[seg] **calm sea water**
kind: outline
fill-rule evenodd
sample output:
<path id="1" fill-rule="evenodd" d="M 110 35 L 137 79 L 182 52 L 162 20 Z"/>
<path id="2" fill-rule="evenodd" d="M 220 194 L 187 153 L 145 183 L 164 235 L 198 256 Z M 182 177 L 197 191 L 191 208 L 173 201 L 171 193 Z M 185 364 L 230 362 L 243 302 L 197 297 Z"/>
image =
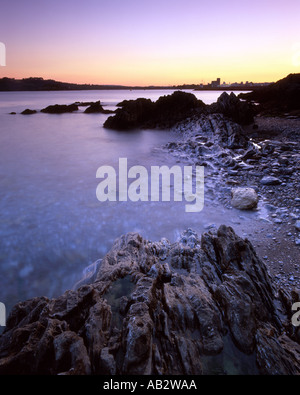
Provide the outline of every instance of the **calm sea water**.
<path id="1" fill-rule="evenodd" d="M 178 138 L 168 131 L 154 130 L 137 130 L 129 132 L 106 131 L 102 126 L 108 115 L 84 114 L 82 108 L 78 113 L 57 115 L 39 113 L 29 116 L 19 115 L 26 108 L 39 110 L 51 104 L 70 104 L 76 101 L 100 101 L 108 109 L 115 109 L 116 104 L 122 100 L 144 97 L 154 100 L 173 91 L 83 91 L 61 92 L 24 92 L 0 93 L 0 274 L 0 301 L 5 303 L 8 309 L 18 301 L 41 295 L 55 297 L 73 286 L 81 277 L 83 269 L 104 255 L 118 236 L 130 231 L 140 232 L 146 239 L 157 240 L 164 236 L 174 242 L 183 230 L 191 227 L 200 233 L 210 224 L 220 225 L 227 216 L 232 219 L 226 211 L 212 202 L 206 202 L 204 211 L 197 214 L 185 213 L 184 203 L 118 202 L 100 203 L 96 197 L 96 188 L 99 182 L 96 178 L 97 168 L 106 164 L 117 168 L 119 158 L 128 158 L 128 166 L 139 165 L 149 167 L 153 165 L 174 165 L 176 160 L 159 148 L 165 144 Z M 193 92 L 208 105 L 216 101 L 221 92 Z M 18 115 L 9 115 L 13 110 Z"/>

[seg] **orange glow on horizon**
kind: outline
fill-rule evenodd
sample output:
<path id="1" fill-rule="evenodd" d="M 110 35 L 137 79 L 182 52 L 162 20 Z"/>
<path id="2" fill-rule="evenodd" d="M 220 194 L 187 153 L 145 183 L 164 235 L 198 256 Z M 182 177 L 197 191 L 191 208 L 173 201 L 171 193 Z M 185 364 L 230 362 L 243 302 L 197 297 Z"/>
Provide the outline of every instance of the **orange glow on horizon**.
<path id="1" fill-rule="evenodd" d="M 150 67 L 145 67 L 132 71 L 124 69 L 98 72 L 97 70 L 84 70 L 82 67 L 77 70 L 62 70 L 58 71 L 48 70 L 36 70 L 31 72 L 21 73 L 18 71 L 13 72 L 8 69 L 1 68 L 0 78 L 5 77 L 19 79 L 34 77 L 40 77 L 46 80 L 49 79 L 68 83 L 101 85 L 140 86 L 171 86 L 175 85 L 209 83 L 219 77 L 222 83 L 224 82 L 229 83 L 245 81 L 254 82 L 275 82 L 291 73 L 297 72 L 291 67 L 283 67 L 271 71 L 269 66 L 262 67 L 254 66 L 248 70 L 238 67 L 224 67 L 216 66 L 205 69 L 201 67 L 194 67 L 190 66 L 185 69 L 178 67 L 166 67 L 160 67 L 159 71 Z"/>
<path id="2" fill-rule="evenodd" d="M 0 39 L 7 47 L 6 67 L 0 67 L 0 77 L 20 78 L 37 77 L 71 83 L 109 85 L 145 86 L 174 85 L 207 83 L 218 78 L 229 83 L 245 81 L 260 82 L 269 82 L 276 81 L 291 73 L 299 73 L 300 59 L 300 33 L 298 16 L 300 12 L 300 0 L 254 0 L 250 2 L 214 0 L 210 3 L 193 0 L 156 0 L 139 2 L 135 0 L 102 2 L 98 0 L 91 0 L 86 4 L 78 0 L 60 2 L 56 0 L 50 3 L 30 1 L 20 2 L 17 7 L 9 1 L 4 8 L 1 26 L 3 34 Z"/>

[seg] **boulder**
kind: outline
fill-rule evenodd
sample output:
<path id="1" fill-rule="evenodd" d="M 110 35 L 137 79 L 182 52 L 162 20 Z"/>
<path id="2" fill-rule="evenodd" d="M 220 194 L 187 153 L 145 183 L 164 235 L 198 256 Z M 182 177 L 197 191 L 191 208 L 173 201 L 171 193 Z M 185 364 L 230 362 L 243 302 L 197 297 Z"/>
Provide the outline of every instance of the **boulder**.
<path id="1" fill-rule="evenodd" d="M 37 111 L 35 110 L 27 109 L 22 112 L 20 113 L 23 115 L 31 115 L 37 113 Z"/>
<path id="2" fill-rule="evenodd" d="M 254 122 L 254 117 L 255 113 L 252 105 L 240 100 L 233 92 L 229 95 L 227 92 L 223 92 L 216 102 L 209 106 L 210 112 L 213 113 L 220 113 L 231 119 L 239 124 L 245 125 L 250 124 Z"/>
<path id="3" fill-rule="evenodd" d="M 151 120 L 150 126 L 157 124 L 163 127 L 169 128 L 178 122 L 183 120 L 191 116 L 196 113 L 206 112 L 206 105 L 202 101 L 197 99 L 195 95 L 188 93 L 180 91 L 176 91 L 171 95 L 163 96 L 158 99 L 155 103 L 154 115 L 154 124 Z"/>
<path id="4" fill-rule="evenodd" d="M 136 233 L 129 233 L 117 239 L 89 281 L 55 299 L 39 297 L 17 304 L 10 313 L 4 333 L 0 337 L 0 374 L 87 375 L 179 375 L 214 374 L 216 370 L 223 374 L 300 374 L 299 341 L 291 324 L 291 306 L 294 298 L 285 291 L 277 292 L 264 264 L 257 255 L 250 242 L 237 236 L 232 228 L 223 225 L 217 230 L 211 230 L 200 237 L 191 229 L 185 231 L 177 242 L 171 243 L 164 239 L 157 242 L 147 241 Z"/>
<path id="5" fill-rule="evenodd" d="M 55 104 L 57 105 L 51 105 L 41 110 L 41 112 L 46 113 L 55 114 L 70 113 L 76 111 L 78 111 L 78 106 L 77 104 L 65 105 L 61 105 Z"/>
<path id="6" fill-rule="evenodd" d="M 256 192 L 253 188 L 236 188 L 232 190 L 232 198 L 231 202 L 232 206 L 238 209 L 243 210 L 250 210 L 257 207 L 258 202 L 259 200 L 258 196 Z"/>
<path id="7" fill-rule="evenodd" d="M 135 128 L 142 126 L 145 122 L 149 120 L 153 113 L 154 103 L 149 99 L 139 98 L 135 100 L 130 100 L 125 103 L 121 108 L 117 109 L 116 114 L 108 118 L 104 124 L 104 128 L 119 130 L 127 130 Z"/>

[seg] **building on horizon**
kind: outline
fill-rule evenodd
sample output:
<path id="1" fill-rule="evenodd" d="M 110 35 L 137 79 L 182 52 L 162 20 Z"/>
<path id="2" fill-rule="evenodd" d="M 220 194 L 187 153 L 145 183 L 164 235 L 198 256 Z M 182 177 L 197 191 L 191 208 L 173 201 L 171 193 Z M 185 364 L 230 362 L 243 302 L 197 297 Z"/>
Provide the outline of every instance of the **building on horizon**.
<path id="1" fill-rule="evenodd" d="M 218 88 L 221 84 L 221 80 L 222 79 L 218 78 L 216 80 L 211 82 L 211 87 L 214 88 Z"/>
<path id="2" fill-rule="evenodd" d="M 196 90 L 206 90 L 216 89 L 214 90 L 220 89 L 224 89 L 229 90 L 227 89 L 239 90 L 237 89 L 245 90 L 249 89 L 250 90 L 257 87 L 267 86 L 271 83 L 266 82 L 264 83 L 255 83 L 247 81 L 246 82 L 240 81 L 242 82 L 238 82 L 230 83 L 232 82 L 227 83 L 224 81 L 221 85 L 221 78 L 217 78 L 215 81 L 211 81 L 211 83 L 206 84 L 206 85 L 202 83 L 197 85 Z"/>

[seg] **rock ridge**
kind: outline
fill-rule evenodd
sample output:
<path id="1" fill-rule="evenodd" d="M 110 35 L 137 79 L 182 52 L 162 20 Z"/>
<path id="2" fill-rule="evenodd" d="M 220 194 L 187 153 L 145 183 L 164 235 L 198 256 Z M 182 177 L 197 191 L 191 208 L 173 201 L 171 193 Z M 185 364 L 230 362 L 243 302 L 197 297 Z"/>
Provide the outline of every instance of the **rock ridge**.
<path id="1" fill-rule="evenodd" d="M 237 236 L 232 228 L 222 225 L 219 229 L 205 233 L 200 238 L 191 228 L 185 231 L 178 242 L 170 243 L 166 238 L 154 243 L 135 233 L 129 233 L 118 238 L 102 261 L 98 261 L 92 278 L 85 278 L 73 288 L 56 299 L 39 297 L 17 304 L 10 313 L 5 331 L 0 337 L 0 374 L 95 375 L 206 374 L 300 374 L 300 333 L 291 324 L 291 302 L 300 296 L 297 290 L 292 294 L 275 288 L 264 263 L 259 258 L 250 242 Z"/>

